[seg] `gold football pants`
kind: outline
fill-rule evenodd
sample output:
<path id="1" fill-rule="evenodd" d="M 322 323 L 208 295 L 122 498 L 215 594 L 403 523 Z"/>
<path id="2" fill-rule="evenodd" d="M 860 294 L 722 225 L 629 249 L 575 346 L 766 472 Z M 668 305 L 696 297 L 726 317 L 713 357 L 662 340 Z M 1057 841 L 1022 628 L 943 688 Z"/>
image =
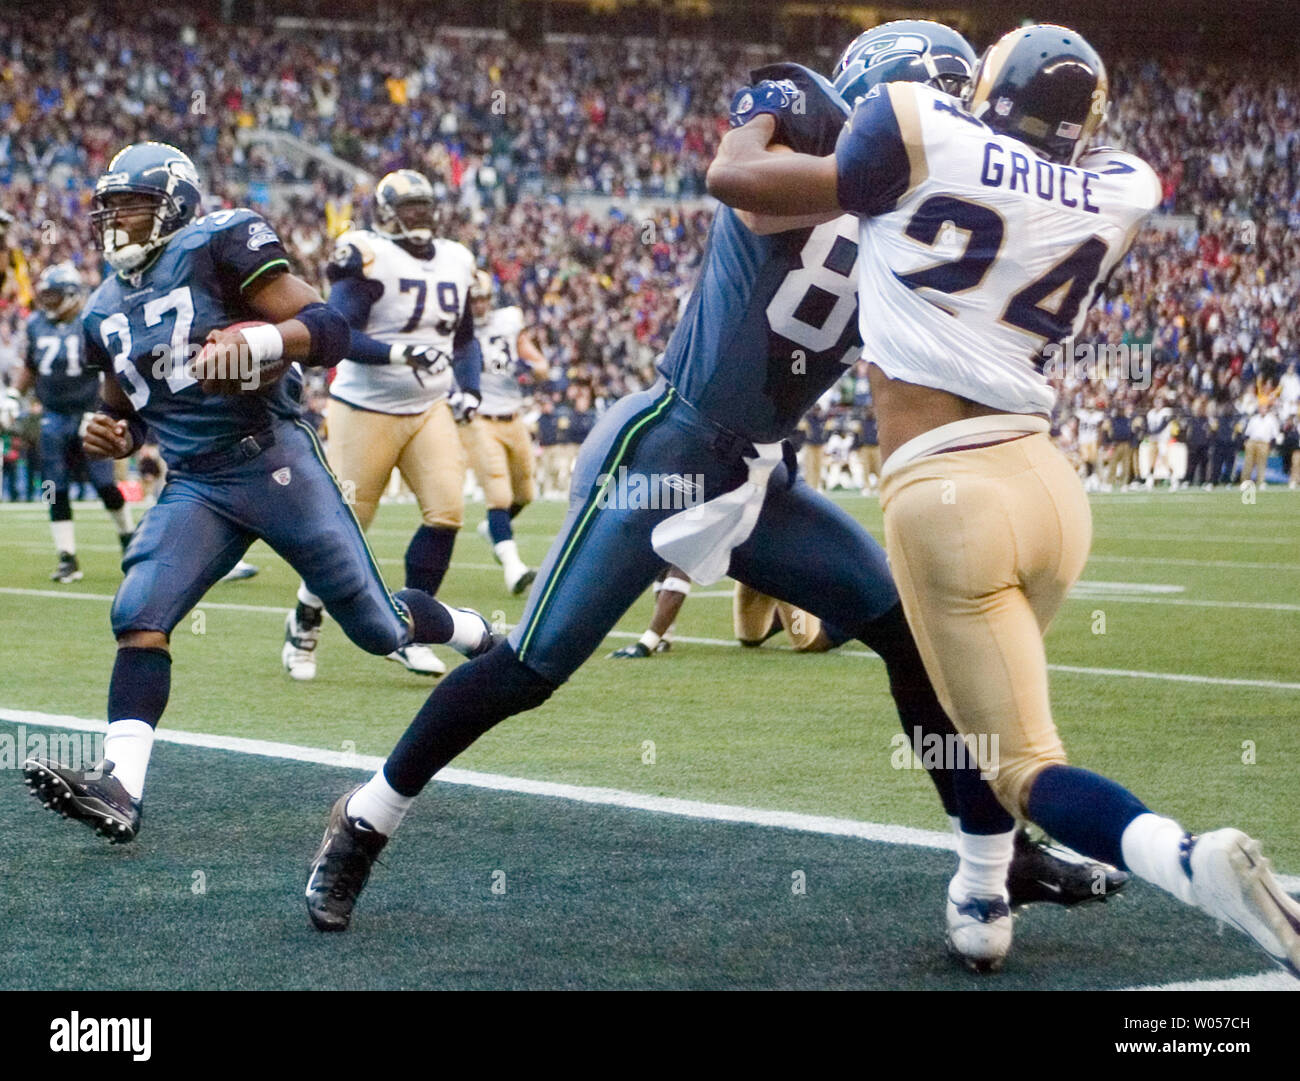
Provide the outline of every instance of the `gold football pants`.
<path id="1" fill-rule="evenodd" d="M 1026 802 L 1034 777 L 1046 766 L 1067 761 L 1050 710 L 1043 635 L 1087 561 L 1091 537 L 1091 511 L 1079 477 L 1046 434 L 1034 434 L 986 447 L 933 454 L 888 470 L 881 489 L 887 550 L 904 609 L 939 699 L 961 734 L 997 736 L 997 776 L 988 778 L 1002 804 L 1011 814 L 1026 818 Z"/>
<path id="2" fill-rule="evenodd" d="M 389 414 L 359 409 L 331 397 L 327 409 L 327 458 L 363 529 L 368 528 L 393 469 L 397 469 L 417 499 L 424 525 L 459 529 L 463 521 L 463 491 L 465 471 L 465 456 L 451 411 L 445 399 L 437 401 L 422 413 L 406 415 Z"/>

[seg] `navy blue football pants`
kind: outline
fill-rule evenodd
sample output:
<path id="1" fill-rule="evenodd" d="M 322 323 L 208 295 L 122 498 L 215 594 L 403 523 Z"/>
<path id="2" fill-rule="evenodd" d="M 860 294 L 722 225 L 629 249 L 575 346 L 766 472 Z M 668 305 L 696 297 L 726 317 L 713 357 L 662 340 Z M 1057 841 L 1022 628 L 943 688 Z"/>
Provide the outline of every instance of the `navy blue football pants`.
<path id="1" fill-rule="evenodd" d="M 387 654 L 412 641 L 408 612 L 390 594 L 358 524 L 326 462 L 312 430 L 303 422 L 278 422 L 274 427 L 275 443 L 253 459 L 203 473 L 187 473 L 182 466 L 171 471 L 161 497 L 143 519 L 123 559 L 124 579 L 113 602 L 111 618 L 114 635 L 141 629 L 169 633 L 215 582 L 231 570 L 255 539 L 262 539 L 290 564 L 354 643 L 370 653 Z"/>
<path id="2" fill-rule="evenodd" d="M 563 683 L 600 645 L 613 626 L 649 586 L 665 564 L 652 548 L 651 534 L 656 525 L 682 508 L 670 498 L 678 475 L 702 485 L 704 501 L 737 487 L 748 476 L 743 453 L 749 444 L 716 427 L 664 384 L 620 400 L 602 417 L 582 447 L 576 462 L 567 517 L 539 572 L 524 614 L 508 640 L 521 662 L 554 684 Z M 753 535 L 733 552 L 728 574 L 759 591 L 788 602 L 859 638 L 862 628 L 899 604 L 883 548 L 856 521 L 781 464 L 773 472 Z M 648 492 L 657 492 L 661 510 L 643 507 Z"/>
<path id="3" fill-rule="evenodd" d="M 115 485 L 113 462 L 106 460 L 91 460 L 85 457 L 80 434 L 82 413 L 64 413 L 47 411 L 41 415 L 40 430 L 41 469 L 44 480 L 52 482 L 56 493 L 68 491 L 72 481 L 84 473 L 97 492 Z"/>

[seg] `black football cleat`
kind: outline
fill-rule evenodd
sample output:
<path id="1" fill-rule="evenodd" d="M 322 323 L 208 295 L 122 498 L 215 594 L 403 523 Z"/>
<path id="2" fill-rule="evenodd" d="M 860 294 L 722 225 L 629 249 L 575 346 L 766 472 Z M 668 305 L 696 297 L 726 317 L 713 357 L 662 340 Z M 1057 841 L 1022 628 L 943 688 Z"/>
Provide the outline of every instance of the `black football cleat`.
<path id="1" fill-rule="evenodd" d="M 43 806 L 68 818 L 83 822 L 114 844 L 125 844 L 133 840 L 140 830 L 142 815 L 140 802 L 132 798 L 118 779 L 112 775 L 113 763 L 107 760 L 91 771 L 79 771 L 37 759 L 28 759 L 23 766 L 24 777 L 31 794 L 42 802 Z"/>
<path id="2" fill-rule="evenodd" d="M 651 657 L 651 650 L 643 643 L 638 641 L 607 654 L 607 659 L 645 659 Z"/>
<path id="3" fill-rule="evenodd" d="M 50 574 L 50 579 L 61 584 L 70 584 L 83 578 L 83 574 L 80 569 L 75 555 L 67 552 L 60 552 L 58 563 L 55 570 Z"/>
<path id="4" fill-rule="evenodd" d="M 341 932 L 348 928 L 354 906 L 368 880 L 373 863 L 388 841 L 387 836 L 369 828 L 360 820 L 350 818 L 346 812 L 347 801 L 362 786 L 358 786 L 342 796 L 333 806 L 322 842 L 312 862 L 305 894 L 308 913 L 314 927 L 320 932 Z"/>
<path id="5" fill-rule="evenodd" d="M 1062 850 L 1044 841 L 1034 841 L 1024 829 L 1016 831 L 1014 852 L 1007 883 L 1012 909 L 1035 903 L 1051 903 L 1068 907 L 1092 901 L 1104 901 L 1111 895 L 1120 891 L 1129 880 L 1130 875 L 1107 864 L 1091 861 L 1072 853 L 1067 856 Z"/>

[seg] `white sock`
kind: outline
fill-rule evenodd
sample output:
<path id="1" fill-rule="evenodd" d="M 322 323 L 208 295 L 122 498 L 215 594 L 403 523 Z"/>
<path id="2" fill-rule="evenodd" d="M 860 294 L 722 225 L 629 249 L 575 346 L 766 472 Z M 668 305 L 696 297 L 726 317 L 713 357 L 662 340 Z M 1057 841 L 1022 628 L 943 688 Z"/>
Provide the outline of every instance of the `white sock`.
<path id="1" fill-rule="evenodd" d="M 485 625 L 481 616 L 444 605 L 454 621 L 453 633 L 447 644 L 460 651 L 472 650 L 478 647 L 483 639 Z"/>
<path id="2" fill-rule="evenodd" d="M 301 582 L 297 594 L 297 600 L 304 605 L 318 609 L 323 608 L 323 601 L 313 593 L 307 589 L 306 585 Z"/>
<path id="3" fill-rule="evenodd" d="M 364 820 L 366 824 L 385 836 L 391 836 L 399 825 L 413 802 L 414 797 L 405 797 L 396 792 L 387 781 L 381 768 L 369 781 L 350 798 L 345 811 L 351 817 Z"/>
<path id="4" fill-rule="evenodd" d="M 71 554 L 75 555 L 76 549 L 74 524 L 72 520 L 51 521 L 51 529 L 55 545 L 58 552 Z"/>
<path id="5" fill-rule="evenodd" d="M 124 505 L 116 510 L 109 511 L 110 516 L 116 526 L 119 536 L 125 536 L 132 532 L 133 526 L 131 514 L 128 505 Z"/>
<path id="6" fill-rule="evenodd" d="M 661 640 L 661 636 L 651 630 L 647 629 L 641 637 L 639 641 L 651 652 L 655 650 Z"/>
<path id="7" fill-rule="evenodd" d="M 1139 877 L 1160 887 L 1186 903 L 1192 903 L 1191 881 L 1183 869 L 1180 857 L 1181 844 L 1187 832 L 1174 820 L 1148 812 L 1138 816 L 1126 828 L 1121 838 L 1121 851 L 1128 868 Z"/>
<path id="8" fill-rule="evenodd" d="M 134 719 L 122 719 L 109 723 L 104 745 L 104 758 L 113 763 L 112 775 L 119 780 L 133 799 L 141 799 L 155 734 L 154 728 L 142 720 Z"/>
<path id="9" fill-rule="evenodd" d="M 950 895 L 959 902 L 974 896 L 984 897 L 999 896 L 1006 901 L 1009 897 L 1006 884 L 1009 867 L 1013 856 L 1015 828 L 1002 834 L 980 835 L 958 832 L 959 868 L 949 887 Z"/>
<path id="10" fill-rule="evenodd" d="M 501 562 L 507 579 L 515 579 L 526 570 L 526 566 L 523 562 L 518 552 L 515 540 L 511 539 L 494 543 L 493 552 Z"/>

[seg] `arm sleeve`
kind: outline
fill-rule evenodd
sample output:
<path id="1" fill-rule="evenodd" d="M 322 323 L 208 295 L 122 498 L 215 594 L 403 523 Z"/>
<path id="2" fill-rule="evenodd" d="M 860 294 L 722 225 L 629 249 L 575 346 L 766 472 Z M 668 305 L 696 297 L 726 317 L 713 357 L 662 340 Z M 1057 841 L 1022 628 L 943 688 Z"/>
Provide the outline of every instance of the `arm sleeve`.
<path id="1" fill-rule="evenodd" d="M 886 84 L 879 84 L 859 103 L 841 133 L 836 146 L 838 198 L 842 209 L 864 216 L 876 215 L 890 210 L 907 189 L 911 175 L 911 165 L 903 135 Z"/>
<path id="2" fill-rule="evenodd" d="M 83 319 L 82 328 L 84 367 L 89 370 L 112 372 L 113 366 L 111 358 L 87 323 Z"/>
<path id="3" fill-rule="evenodd" d="M 453 355 L 453 371 L 457 385 L 463 390 L 481 394 L 482 351 L 478 340 L 471 334 L 467 343 L 455 345 Z"/>
<path id="4" fill-rule="evenodd" d="M 348 359 L 364 364 L 382 365 L 390 362 L 390 345 L 363 333 L 373 303 L 382 293 L 382 285 L 359 275 L 334 278 L 333 271 L 335 264 L 331 263 L 330 277 L 333 282 L 327 304 L 343 316 L 351 329 L 348 355 Z"/>
<path id="5" fill-rule="evenodd" d="M 218 275 L 227 290 L 240 293 L 255 283 L 290 270 L 288 255 L 273 228 L 260 215 L 248 210 L 236 211 L 229 225 L 213 235 L 210 242 Z"/>

